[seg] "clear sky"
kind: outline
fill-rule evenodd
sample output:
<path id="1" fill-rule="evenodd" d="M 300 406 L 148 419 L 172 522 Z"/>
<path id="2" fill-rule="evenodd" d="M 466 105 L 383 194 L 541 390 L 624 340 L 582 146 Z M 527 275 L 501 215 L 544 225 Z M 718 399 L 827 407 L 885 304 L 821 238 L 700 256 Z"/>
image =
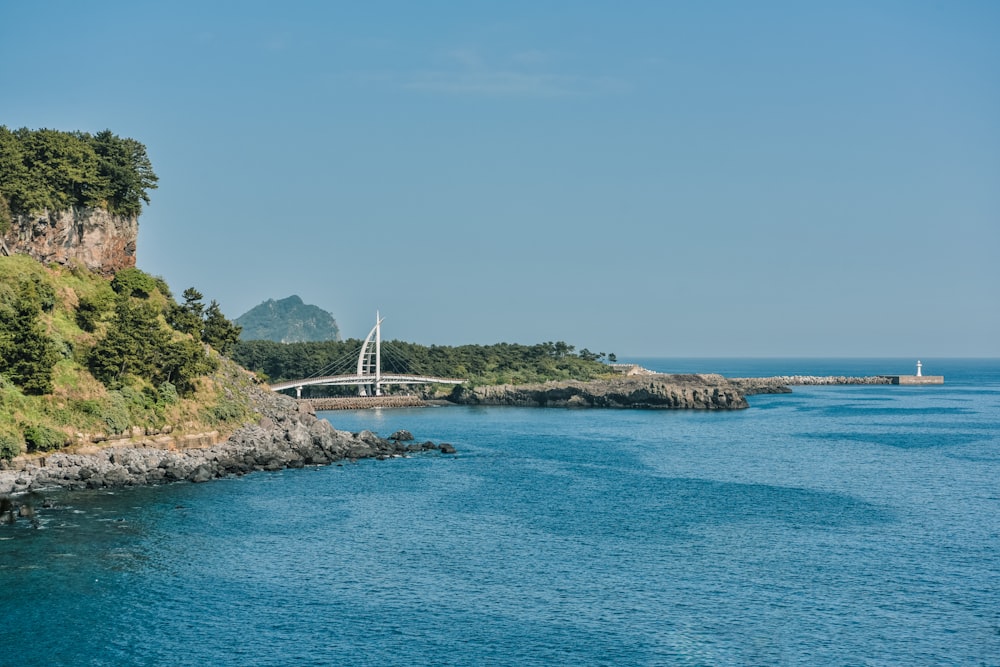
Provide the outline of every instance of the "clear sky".
<path id="1" fill-rule="evenodd" d="M 334 313 L 346 337 L 364 337 L 378 308 L 386 318 L 382 335 L 427 344 L 563 341 L 620 356 L 1000 356 L 1000 2 L 845 1 L 829 2 L 341 2 L 0 0 L 0 125 L 96 132 L 106 128 L 145 143 L 161 184 L 140 219 L 138 267 L 165 278 L 177 294 L 194 285 L 234 318 L 261 301 L 295 294 Z"/>

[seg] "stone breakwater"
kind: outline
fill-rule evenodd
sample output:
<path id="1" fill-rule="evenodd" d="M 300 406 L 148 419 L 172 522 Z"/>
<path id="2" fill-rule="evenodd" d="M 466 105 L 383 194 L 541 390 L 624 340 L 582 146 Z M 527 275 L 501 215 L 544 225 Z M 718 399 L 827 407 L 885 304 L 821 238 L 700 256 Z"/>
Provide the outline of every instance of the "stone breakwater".
<path id="1" fill-rule="evenodd" d="M 367 409 L 379 407 L 423 407 L 429 404 L 425 401 L 415 396 L 393 395 L 386 395 L 382 396 L 359 396 L 301 399 L 301 403 L 306 403 L 316 410 L 346 410 Z"/>
<path id="2" fill-rule="evenodd" d="M 272 395 L 261 399 L 262 416 L 257 423 L 241 427 L 223 442 L 184 449 L 164 449 L 148 446 L 114 445 L 86 454 L 56 453 L 41 457 L 18 457 L 8 469 L 0 470 L 0 496 L 56 487 L 70 489 L 107 488 L 166 483 L 177 481 L 202 482 L 217 478 L 263 470 L 275 470 L 366 458 L 381 459 L 432 450 L 447 454 L 456 453 L 450 444 L 412 443 L 413 436 L 402 430 L 385 439 L 369 431 L 354 433 L 336 430 L 328 421 L 316 417 L 308 405 L 300 406 L 287 397 Z"/>
<path id="3" fill-rule="evenodd" d="M 791 393 L 790 386 L 851 385 L 887 385 L 892 383 L 890 378 L 883 376 L 863 376 L 859 377 L 843 376 L 811 376 L 795 375 L 793 376 L 777 376 L 757 378 L 730 378 L 729 381 L 744 395 Z"/>
<path id="4" fill-rule="evenodd" d="M 508 406 L 654 409 L 742 409 L 749 407 L 741 391 L 722 376 L 714 374 L 698 375 L 677 375 L 658 374 L 585 381 L 556 381 L 538 384 L 484 386 L 469 388 L 463 386 L 456 390 L 451 400 L 460 404 L 473 405 L 504 405 Z"/>

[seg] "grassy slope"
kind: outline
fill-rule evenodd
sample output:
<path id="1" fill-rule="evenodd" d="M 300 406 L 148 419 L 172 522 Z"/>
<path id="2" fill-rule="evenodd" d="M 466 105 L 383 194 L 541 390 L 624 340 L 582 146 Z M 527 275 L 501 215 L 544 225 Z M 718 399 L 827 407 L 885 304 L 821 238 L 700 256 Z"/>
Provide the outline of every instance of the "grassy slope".
<path id="1" fill-rule="evenodd" d="M 225 363 L 214 374 L 198 379 L 194 394 L 176 401 L 159 399 L 155 388 L 139 380 L 132 380 L 119 390 L 110 390 L 92 376 L 86 365 L 86 355 L 103 334 L 105 325 L 101 323 L 92 334 L 82 330 L 76 323 L 76 309 L 81 297 L 91 297 L 110 288 L 108 280 L 79 268 L 47 267 L 26 256 L 0 257 L 0 290 L 14 289 L 21 280 L 36 277 L 53 288 L 56 296 L 55 308 L 40 315 L 46 330 L 62 353 L 53 371 L 54 390 L 50 395 L 28 396 L 0 374 L 0 433 L 24 443 L 24 433 L 27 428 L 40 425 L 64 433 L 66 445 L 87 444 L 101 434 L 108 436 L 160 430 L 169 425 L 175 432 L 232 431 L 253 413 L 247 394 L 239 385 L 250 381 L 235 364 Z M 162 309 L 168 302 L 167 296 L 155 291 L 148 299 Z M 185 335 L 174 331 L 175 338 Z"/>

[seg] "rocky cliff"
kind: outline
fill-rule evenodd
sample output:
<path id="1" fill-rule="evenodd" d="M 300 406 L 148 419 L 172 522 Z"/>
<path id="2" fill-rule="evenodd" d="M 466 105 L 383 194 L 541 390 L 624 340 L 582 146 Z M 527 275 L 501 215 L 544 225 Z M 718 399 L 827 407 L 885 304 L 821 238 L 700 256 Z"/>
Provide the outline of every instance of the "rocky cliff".
<path id="1" fill-rule="evenodd" d="M 748 404 L 740 391 L 721 375 L 677 375 L 657 374 L 652 375 L 589 381 L 560 381 L 541 384 L 485 386 L 472 388 L 458 387 L 452 397 L 453 401 L 463 404 L 502 405 L 536 407 L 577 407 L 667 409 L 747 409 Z"/>
<path id="2" fill-rule="evenodd" d="M 56 263 L 67 265 L 77 262 L 96 272 L 109 275 L 121 269 L 135 266 L 136 241 L 138 233 L 138 220 L 136 216 L 114 215 L 101 208 L 75 208 L 63 211 L 14 216 L 9 229 L 0 239 L 0 253 L 28 255 L 45 264 Z"/>

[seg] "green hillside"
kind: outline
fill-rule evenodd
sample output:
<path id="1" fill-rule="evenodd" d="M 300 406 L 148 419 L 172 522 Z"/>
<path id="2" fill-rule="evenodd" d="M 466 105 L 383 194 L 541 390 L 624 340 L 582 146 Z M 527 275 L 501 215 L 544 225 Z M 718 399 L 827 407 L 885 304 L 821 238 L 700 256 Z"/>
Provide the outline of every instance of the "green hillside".
<path id="1" fill-rule="evenodd" d="M 215 301 L 205 308 L 196 289 L 185 290 L 183 303 L 177 303 L 164 281 L 134 269 L 125 269 L 109 280 L 79 267 L 45 266 L 27 256 L 0 257 L 0 459 L 8 459 L 23 451 L 44 451 L 87 444 L 123 434 L 155 433 L 168 427 L 174 431 L 233 430 L 252 411 L 240 385 L 252 381 L 218 352 L 230 353 L 240 331 L 223 317 Z"/>
<path id="2" fill-rule="evenodd" d="M 242 329 L 241 340 L 267 340 L 282 343 L 328 341 L 339 341 L 339 328 L 333 316 L 328 312 L 314 305 L 305 304 L 299 296 L 293 295 L 284 299 L 276 300 L 270 299 L 256 306 L 235 320 Z"/>

